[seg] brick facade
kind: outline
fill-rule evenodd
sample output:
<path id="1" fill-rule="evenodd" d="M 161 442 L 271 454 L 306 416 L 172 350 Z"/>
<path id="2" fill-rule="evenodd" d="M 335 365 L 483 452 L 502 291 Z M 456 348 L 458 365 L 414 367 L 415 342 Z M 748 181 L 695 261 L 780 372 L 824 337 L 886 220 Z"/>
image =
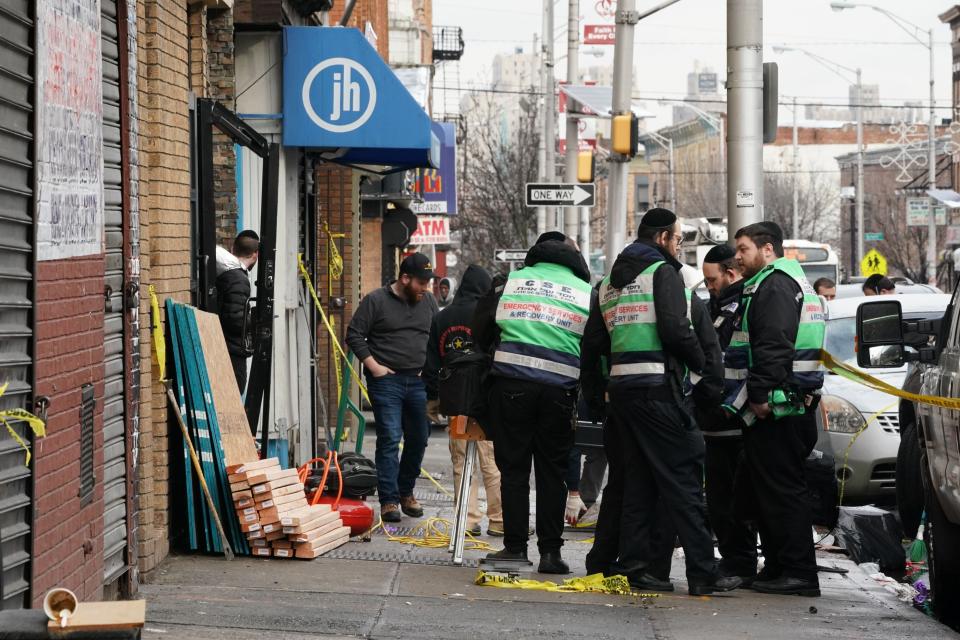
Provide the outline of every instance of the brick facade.
<path id="1" fill-rule="evenodd" d="M 169 470 L 167 404 L 157 367 L 152 358 L 150 307 L 147 286 L 153 284 L 161 301 L 170 296 L 181 302 L 190 302 L 190 150 L 188 98 L 190 79 L 187 7 L 181 0 L 146 0 L 138 4 L 138 35 L 141 43 L 138 71 L 140 150 L 140 183 L 141 279 L 141 410 L 138 464 L 138 550 L 140 570 L 146 579 L 168 553 L 170 532 L 168 497 Z"/>
<path id="2" fill-rule="evenodd" d="M 208 10 L 206 6 L 201 4 L 190 5 L 189 14 L 190 79 L 190 85 L 191 89 L 197 97 L 204 97 L 208 96 L 209 72 L 207 61 L 209 53 L 207 34 L 208 26 Z"/>
<path id="3" fill-rule="evenodd" d="M 232 10 L 209 10 L 207 17 L 207 64 L 209 97 L 218 101 L 230 110 L 234 109 L 235 94 L 234 21 Z M 230 246 L 237 232 L 236 156 L 234 143 L 224 134 L 214 131 L 214 196 L 216 215 L 217 241 L 224 246 Z"/>
<path id="4" fill-rule="evenodd" d="M 103 469 L 104 255 L 100 254 L 64 260 L 38 262 L 36 272 L 36 394 L 50 397 L 46 438 L 36 440 L 32 464 L 35 479 L 34 506 L 32 601 L 34 607 L 41 606 L 46 591 L 55 586 L 71 588 L 81 600 L 96 600 L 101 597 L 103 586 Z M 94 430 L 94 463 L 95 479 L 93 499 L 81 507 L 80 492 L 80 420 L 81 386 L 94 384 L 96 403 Z"/>

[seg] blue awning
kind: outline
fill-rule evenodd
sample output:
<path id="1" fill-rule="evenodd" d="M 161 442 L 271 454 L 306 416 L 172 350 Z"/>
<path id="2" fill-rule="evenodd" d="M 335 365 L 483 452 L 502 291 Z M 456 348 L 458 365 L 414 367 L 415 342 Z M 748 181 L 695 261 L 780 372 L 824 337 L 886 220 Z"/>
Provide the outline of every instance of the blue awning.
<path id="1" fill-rule="evenodd" d="M 334 162 L 351 165 L 370 165 L 400 169 L 420 167 L 438 167 L 441 145 L 432 131 L 430 118 L 358 29 L 337 27 L 285 27 L 283 63 L 283 145 L 326 151 L 325 156 Z"/>

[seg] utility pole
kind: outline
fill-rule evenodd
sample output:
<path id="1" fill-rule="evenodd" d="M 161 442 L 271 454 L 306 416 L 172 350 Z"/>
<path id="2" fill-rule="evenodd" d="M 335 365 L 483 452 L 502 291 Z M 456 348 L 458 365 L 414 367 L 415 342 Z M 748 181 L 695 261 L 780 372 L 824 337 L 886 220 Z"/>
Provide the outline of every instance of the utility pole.
<path id="1" fill-rule="evenodd" d="M 792 101 L 793 107 L 792 153 L 792 190 L 793 206 L 792 229 L 792 238 L 799 239 L 799 202 L 798 181 L 799 159 L 798 124 L 797 101 L 795 96 Z"/>
<path id="2" fill-rule="evenodd" d="M 546 74 L 542 51 L 543 47 L 542 39 L 539 43 L 535 35 L 534 40 L 534 53 L 540 55 L 540 68 L 539 89 L 543 99 L 540 108 L 539 121 L 542 127 L 546 119 Z M 547 182 L 546 145 L 545 135 L 540 135 L 538 149 L 539 181 Z M 544 205 L 536 209 L 536 232 L 538 236 L 546 231 L 547 209 Z M 544 0 L 544 13 L 542 21 L 542 31 L 546 32 L 546 5 L 551 0 Z"/>
<path id="3" fill-rule="evenodd" d="M 928 164 L 928 189 L 936 189 L 936 129 L 935 98 L 934 41 L 934 33 L 932 28 L 928 31 L 929 45 L 929 54 L 930 76 L 929 80 L 930 96 L 930 106 L 928 132 L 929 155 Z M 928 230 L 927 257 L 927 274 L 928 284 L 936 285 L 937 258 L 937 244 L 936 213 L 935 208 L 936 200 L 930 195 Z"/>
<path id="4" fill-rule="evenodd" d="M 857 266 L 863 259 L 865 254 L 864 243 L 864 238 L 866 231 L 864 227 L 864 156 L 863 125 L 864 121 L 863 112 L 862 81 L 862 72 L 859 66 L 856 70 L 856 85 L 857 105 L 856 109 L 857 119 L 857 171 L 855 193 L 857 232 Z"/>
<path id="5" fill-rule="evenodd" d="M 612 109 L 614 114 L 626 113 L 632 108 L 632 85 L 634 30 L 639 19 L 635 0 L 619 0 L 616 15 L 614 63 L 612 99 Z M 608 180 L 607 221 L 605 254 L 606 256 L 605 269 L 608 274 L 619 253 L 626 243 L 626 183 L 629 158 L 612 152 L 609 159 L 611 163 Z"/>
<path id="6" fill-rule="evenodd" d="M 567 71 L 566 75 L 567 83 L 572 85 L 578 83 L 579 27 L 579 0 L 568 0 L 567 52 Z M 565 165 L 565 182 L 574 184 L 577 180 L 577 162 L 579 147 L 578 141 L 579 135 L 579 119 L 571 115 L 573 101 L 568 97 L 566 105 L 566 142 Z M 582 213 L 580 208 L 572 206 L 565 208 L 563 218 L 563 228 L 566 235 L 571 238 L 577 237 L 579 223 L 578 214 Z M 590 247 L 586 247 L 587 255 Z"/>
<path id="7" fill-rule="evenodd" d="M 554 0 L 544 0 L 545 24 L 542 38 L 543 54 L 544 92 L 543 98 L 544 114 L 545 182 L 552 183 L 556 181 L 556 99 L 554 65 Z M 556 216 L 557 212 L 557 207 L 546 207 L 545 212 L 545 220 L 546 226 L 552 229 L 558 228 Z"/>
<path id="8" fill-rule="evenodd" d="M 731 242 L 738 228 L 764 220 L 764 207 L 762 153 L 763 135 L 762 4 L 762 0 L 727 0 L 728 136 L 727 206 L 729 237 Z"/>

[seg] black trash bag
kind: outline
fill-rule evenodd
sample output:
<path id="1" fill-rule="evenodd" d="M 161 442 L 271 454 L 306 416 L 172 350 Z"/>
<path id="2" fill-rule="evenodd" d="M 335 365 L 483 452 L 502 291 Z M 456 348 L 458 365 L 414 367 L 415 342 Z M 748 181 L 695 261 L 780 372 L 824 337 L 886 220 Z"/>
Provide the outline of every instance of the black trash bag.
<path id="1" fill-rule="evenodd" d="M 484 381 L 490 368 L 490 358 L 487 354 L 468 350 L 469 351 L 449 351 L 444 357 L 438 378 L 439 409 L 441 414 L 448 416 L 468 416 L 479 420 L 483 415 L 485 407 Z"/>
<path id="2" fill-rule="evenodd" d="M 373 461 L 360 454 L 353 452 L 345 452 L 337 456 L 343 481 L 342 497 L 358 499 L 373 495 L 377 488 L 377 470 Z M 333 464 L 327 474 L 325 485 L 321 490 L 324 495 L 336 496 L 340 489 L 340 478 Z M 308 494 L 314 493 L 318 488 L 324 473 L 324 468 L 312 469 L 305 483 L 305 489 Z"/>
<path id="3" fill-rule="evenodd" d="M 898 580 L 905 574 L 906 554 L 901 542 L 901 528 L 893 513 L 871 506 L 860 507 L 840 507 L 838 520 L 834 532 L 839 546 L 843 547 L 855 563 L 876 562 L 883 574 Z"/>
<path id="4" fill-rule="evenodd" d="M 835 472 L 835 460 L 833 456 L 815 449 L 804 462 L 804 473 L 806 481 L 807 502 L 810 506 L 813 524 L 832 529 L 836 524 L 838 517 L 838 482 Z"/>

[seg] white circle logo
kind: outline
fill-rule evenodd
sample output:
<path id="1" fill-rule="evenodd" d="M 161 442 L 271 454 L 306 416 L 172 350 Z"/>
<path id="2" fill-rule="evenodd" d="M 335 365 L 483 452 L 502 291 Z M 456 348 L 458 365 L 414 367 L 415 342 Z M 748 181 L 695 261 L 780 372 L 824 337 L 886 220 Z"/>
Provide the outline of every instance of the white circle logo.
<path id="1" fill-rule="evenodd" d="M 304 81 L 302 91 L 302 102 L 308 117 L 320 128 L 335 133 L 344 133 L 356 130 L 365 124 L 373 114 L 376 105 L 377 95 L 376 85 L 367 69 L 355 60 L 342 57 L 336 57 L 322 61 L 311 69 Z M 330 102 L 319 109 L 326 117 L 321 116 L 314 107 L 311 97 L 311 91 L 314 83 L 323 71 L 332 69 L 332 73 L 324 75 L 323 81 L 329 82 Z M 360 83 L 354 79 L 354 74 L 364 81 L 368 95 L 366 107 L 361 109 L 362 94 Z"/>

